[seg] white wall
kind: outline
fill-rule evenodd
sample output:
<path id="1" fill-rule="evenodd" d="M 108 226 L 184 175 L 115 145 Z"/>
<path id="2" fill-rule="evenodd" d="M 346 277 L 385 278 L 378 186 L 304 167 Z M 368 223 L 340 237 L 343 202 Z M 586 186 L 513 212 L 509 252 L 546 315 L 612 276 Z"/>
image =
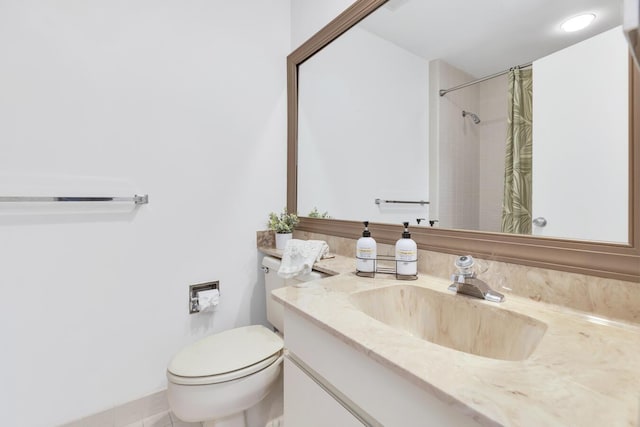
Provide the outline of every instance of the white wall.
<path id="1" fill-rule="evenodd" d="M 544 228 L 534 227 L 534 234 L 559 237 L 620 242 L 628 242 L 628 50 L 621 28 L 618 27 L 534 62 L 533 69 L 533 140 L 533 217 L 545 217 L 549 224 Z"/>
<path id="2" fill-rule="evenodd" d="M 165 388 L 166 363 L 182 346 L 206 334 L 249 323 L 265 323 L 263 282 L 259 268 L 254 231 L 264 228 L 268 212 L 284 207 L 286 179 L 285 58 L 290 49 L 290 0 L 242 1 L 113 0 L 49 2 L 38 0 L 0 2 L 0 195 L 99 194 L 131 195 L 148 192 L 151 203 L 132 212 L 129 206 L 82 207 L 42 206 L 0 207 L 0 335 L 3 339 L 0 380 L 0 412 L 4 426 L 50 426 L 75 419 Z M 187 311 L 187 285 L 217 279 L 221 281 L 222 301 L 216 314 L 190 316 Z"/>
<path id="3" fill-rule="evenodd" d="M 391 223 L 399 223 L 428 217 L 428 206 L 397 204 L 374 204 L 376 198 L 396 200 L 429 200 L 428 183 L 428 92 L 428 62 L 365 30 L 353 28 L 299 67 L 299 98 L 298 213 L 305 216 L 316 206 L 320 212 L 328 211 L 335 218 Z"/>
<path id="4" fill-rule="evenodd" d="M 298 47 L 309 38 L 329 23 L 352 4 L 355 0 L 291 0 L 291 44 L 292 50 Z"/>
<path id="5" fill-rule="evenodd" d="M 399 222 L 428 216 L 428 206 L 400 205 L 374 205 L 373 200 L 377 197 L 391 199 L 428 199 L 427 149 L 426 140 L 428 131 L 426 85 L 429 70 L 425 61 L 370 33 L 354 28 L 301 66 L 300 89 L 300 127 L 299 188 L 298 212 L 305 216 L 315 207 L 338 218 L 390 222 Z M 351 5 L 353 1 L 337 0 L 322 2 L 306 0 L 294 0 L 292 4 L 292 48 L 296 48 Z M 316 86 L 308 84 L 313 75 L 340 77 L 339 85 Z M 358 108 L 358 119 L 327 128 L 326 124 L 353 115 L 353 110 L 346 114 L 348 108 Z M 406 172 L 414 167 L 423 172 L 409 176 Z M 404 152 L 395 147 L 396 144 L 411 147 Z M 379 109 L 380 102 L 371 98 L 381 99 L 388 109 Z M 403 186 L 391 184 L 391 180 L 407 183 Z M 317 151 L 318 144 L 322 144 L 322 151 Z M 328 98 L 332 106 L 326 109 Z M 404 129 L 402 134 L 397 133 L 397 129 Z M 373 92 L 372 87 L 382 88 Z M 382 167 L 377 160 L 383 159 Z"/>

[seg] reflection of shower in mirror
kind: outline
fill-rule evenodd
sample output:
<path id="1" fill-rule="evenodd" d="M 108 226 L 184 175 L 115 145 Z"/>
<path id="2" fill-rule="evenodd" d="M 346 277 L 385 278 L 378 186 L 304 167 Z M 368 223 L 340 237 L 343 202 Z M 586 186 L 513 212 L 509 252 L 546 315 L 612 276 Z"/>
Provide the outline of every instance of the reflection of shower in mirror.
<path id="1" fill-rule="evenodd" d="M 464 111 L 463 109 L 462 114 L 463 117 L 470 116 L 475 124 L 479 124 L 481 121 L 479 117 L 474 113 L 468 111 Z"/>

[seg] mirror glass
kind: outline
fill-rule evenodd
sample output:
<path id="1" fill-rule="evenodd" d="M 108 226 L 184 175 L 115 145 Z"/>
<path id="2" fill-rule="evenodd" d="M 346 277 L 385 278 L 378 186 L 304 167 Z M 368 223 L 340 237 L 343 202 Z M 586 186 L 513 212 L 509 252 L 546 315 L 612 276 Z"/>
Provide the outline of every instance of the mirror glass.
<path id="1" fill-rule="evenodd" d="M 560 2 L 485 0 L 391 0 L 302 64 L 298 71 L 298 215 L 390 223 L 410 221 L 413 227 L 438 227 L 623 243 L 629 240 L 629 62 L 627 46 L 621 28 L 622 0 L 564 0 Z M 596 16 L 590 26 L 576 32 L 564 32 L 560 25 L 568 18 L 587 12 Z M 478 80 L 484 80 L 458 89 L 439 93 Z"/>

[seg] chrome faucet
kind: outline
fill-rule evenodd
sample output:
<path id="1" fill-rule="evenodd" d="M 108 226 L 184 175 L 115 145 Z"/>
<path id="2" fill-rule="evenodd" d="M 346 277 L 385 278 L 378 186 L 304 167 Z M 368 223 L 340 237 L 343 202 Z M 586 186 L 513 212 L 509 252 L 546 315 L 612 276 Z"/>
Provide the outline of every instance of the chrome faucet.
<path id="1" fill-rule="evenodd" d="M 491 289 L 488 284 L 482 280 L 477 278 L 474 270 L 473 272 L 474 260 L 470 255 L 466 255 L 457 257 L 454 265 L 458 271 L 451 276 L 452 284 L 447 288 L 451 291 L 483 299 L 494 302 L 500 302 L 504 301 L 504 295 Z"/>

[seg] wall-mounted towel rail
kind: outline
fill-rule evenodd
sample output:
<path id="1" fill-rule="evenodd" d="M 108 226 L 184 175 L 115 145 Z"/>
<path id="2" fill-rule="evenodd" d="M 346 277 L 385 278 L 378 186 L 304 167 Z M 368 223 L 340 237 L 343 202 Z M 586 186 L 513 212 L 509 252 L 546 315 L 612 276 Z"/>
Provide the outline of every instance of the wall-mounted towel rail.
<path id="1" fill-rule="evenodd" d="M 428 204 L 431 202 L 422 200 L 418 201 L 409 201 L 389 200 L 384 200 L 377 198 L 376 197 L 375 202 L 375 203 L 379 205 L 382 203 L 386 203 L 405 204 L 418 204 L 423 205 Z"/>
<path id="2" fill-rule="evenodd" d="M 0 196 L 0 202 L 131 202 L 137 205 L 149 203 L 148 194 L 143 195 L 135 195 L 132 197 L 92 196 Z"/>

